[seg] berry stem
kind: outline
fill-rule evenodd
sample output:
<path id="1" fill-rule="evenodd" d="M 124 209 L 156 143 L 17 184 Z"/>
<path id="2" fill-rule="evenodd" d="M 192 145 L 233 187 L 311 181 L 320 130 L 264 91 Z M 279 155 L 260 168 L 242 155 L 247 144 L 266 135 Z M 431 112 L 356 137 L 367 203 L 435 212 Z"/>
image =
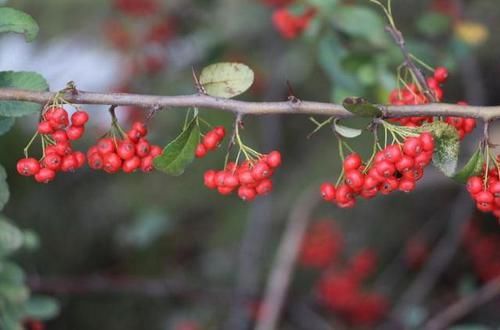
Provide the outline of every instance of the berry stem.
<path id="1" fill-rule="evenodd" d="M 24 152 L 25 157 L 28 158 L 29 156 L 28 151 L 32 144 L 35 140 L 38 135 L 39 135 L 38 130 L 32 137 L 28 143 L 23 150 Z"/>

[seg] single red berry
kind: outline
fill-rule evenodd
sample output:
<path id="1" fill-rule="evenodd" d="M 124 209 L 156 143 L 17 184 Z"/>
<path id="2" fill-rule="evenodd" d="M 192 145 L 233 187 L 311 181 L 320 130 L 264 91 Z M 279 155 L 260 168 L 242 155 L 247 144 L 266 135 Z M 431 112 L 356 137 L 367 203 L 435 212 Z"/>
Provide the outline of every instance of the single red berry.
<path id="1" fill-rule="evenodd" d="M 68 141 L 68 137 L 66 133 L 67 132 L 63 130 L 59 130 L 52 133 L 52 137 L 56 143 L 61 142 L 63 142 Z"/>
<path id="2" fill-rule="evenodd" d="M 225 136 L 225 128 L 222 126 L 219 126 L 215 127 L 212 131 L 216 132 L 215 133 L 219 138 L 221 141 Z"/>
<path id="3" fill-rule="evenodd" d="M 50 169 L 46 168 L 42 168 L 35 176 L 35 180 L 39 183 L 47 183 L 53 180 L 54 180 L 55 176 L 56 176 L 56 172 Z"/>
<path id="4" fill-rule="evenodd" d="M 132 142 L 125 140 L 118 144 L 118 146 L 116 150 L 116 152 L 120 157 L 121 159 L 126 160 L 130 159 L 135 156 L 136 150 L 136 146 Z"/>
<path id="5" fill-rule="evenodd" d="M 414 158 L 415 166 L 420 167 L 422 168 L 426 166 L 431 162 L 432 158 L 432 152 L 422 152 Z"/>
<path id="6" fill-rule="evenodd" d="M 195 156 L 198 158 L 202 158 L 206 155 L 207 151 L 207 150 L 204 144 L 201 143 L 197 145 L 195 152 Z"/>
<path id="7" fill-rule="evenodd" d="M 463 126 L 465 132 L 468 133 L 472 132 L 476 126 L 476 120 L 472 118 L 465 118 Z"/>
<path id="8" fill-rule="evenodd" d="M 73 126 L 83 126 L 88 122 L 89 118 L 89 116 L 87 112 L 83 111 L 76 111 L 71 117 L 71 122 Z"/>
<path id="9" fill-rule="evenodd" d="M 266 162 L 270 167 L 275 168 L 279 167 L 281 165 L 282 161 L 281 155 L 279 151 L 271 151 L 267 156 Z"/>
<path id="10" fill-rule="evenodd" d="M 385 182 L 383 182 L 379 190 L 381 194 L 386 195 L 392 192 L 398 188 L 399 184 L 398 180 L 396 178 L 390 177 L 391 178 L 387 178 Z"/>
<path id="11" fill-rule="evenodd" d="M 141 164 L 140 167 L 143 172 L 145 173 L 153 171 L 154 167 L 154 157 L 150 155 L 145 157 L 144 156 L 141 160 Z"/>
<path id="12" fill-rule="evenodd" d="M 204 184 L 207 188 L 211 189 L 215 189 L 217 186 L 215 179 L 216 171 L 212 170 L 209 170 L 204 173 Z"/>
<path id="13" fill-rule="evenodd" d="M 421 179 L 423 175 L 423 169 L 420 167 L 415 167 L 410 170 L 406 172 L 402 173 L 404 178 L 406 178 L 412 180 L 417 181 Z"/>
<path id="14" fill-rule="evenodd" d="M 81 151 L 77 151 L 73 153 L 73 155 L 75 158 L 77 162 L 77 168 L 78 168 L 82 167 L 85 163 L 86 158 L 84 153 L 80 152 Z"/>
<path id="15" fill-rule="evenodd" d="M 48 121 L 43 121 L 38 124 L 38 130 L 37 128 L 38 133 L 43 134 L 50 134 L 54 132 L 54 130 L 53 128 Z"/>
<path id="16" fill-rule="evenodd" d="M 56 130 L 64 128 L 69 124 L 69 120 L 68 115 L 65 109 L 61 107 L 52 107 L 47 111 L 45 115 L 51 126 Z"/>
<path id="17" fill-rule="evenodd" d="M 202 144 L 206 147 L 207 150 L 211 151 L 215 149 L 218 145 L 220 141 L 219 137 L 218 136 L 215 132 L 211 131 L 204 136 L 202 140 Z"/>
<path id="18" fill-rule="evenodd" d="M 142 157 L 140 158 L 148 156 L 150 152 L 150 145 L 148 141 L 146 140 L 141 139 L 136 145 L 136 152 L 137 156 Z"/>
<path id="19" fill-rule="evenodd" d="M 349 155 L 344 159 L 343 166 L 345 171 L 354 170 L 358 169 L 361 165 L 362 164 L 362 160 L 359 154 L 355 153 L 353 153 Z"/>
<path id="20" fill-rule="evenodd" d="M 483 190 L 483 182 L 481 178 L 477 176 L 473 176 L 468 179 L 466 187 L 467 191 L 473 196 L 477 194 Z"/>
<path id="21" fill-rule="evenodd" d="M 257 186 L 255 189 L 258 195 L 264 195 L 268 193 L 272 190 L 273 184 L 272 186 L 272 181 L 269 179 L 263 179 Z"/>
<path id="22" fill-rule="evenodd" d="M 403 147 L 403 150 L 405 154 L 411 157 L 415 157 L 422 152 L 422 145 L 420 139 L 416 137 L 410 137 L 405 140 Z"/>
<path id="23" fill-rule="evenodd" d="M 336 201 L 340 204 L 345 203 L 347 203 L 354 199 L 353 193 L 352 189 L 348 186 L 344 184 L 337 186 L 336 193 L 336 198 L 335 196 Z"/>
<path id="24" fill-rule="evenodd" d="M 252 185 L 256 183 L 256 181 L 252 175 L 252 172 L 248 170 L 242 170 L 244 171 L 239 171 L 238 176 L 239 180 L 242 185 Z"/>
<path id="25" fill-rule="evenodd" d="M 95 152 L 89 155 L 88 156 L 88 164 L 90 168 L 97 170 L 99 170 L 103 168 L 103 157 L 97 152 Z"/>
<path id="26" fill-rule="evenodd" d="M 72 148 L 70 143 L 68 142 L 70 141 L 62 141 L 58 142 L 53 146 L 55 151 L 61 156 L 63 156 L 68 155 L 72 153 Z"/>
<path id="27" fill-rule="evenodd" d="M 399 183 L 399 190 L 404 192 L 408 193 L 414 190 L 416 186 L 416 185 L 415 181 L 409 179 L 403 178 Z"/>
<path id="28" fill-rule="evenodd" d="M 240 186 L 238 190 L 238 195 L 242 200 L 246 201 L 250 201 L 254 200 L 257 195 L 257 193 L 255 189 L 244 186 Z"/>
<path id="29" fill-rule="evenodd" d="M 500 181 L 496 181 L 491 183 L 490 183 L 489 187 L 489 191 L 493 194 L 495 198 L 499 198 L 500 196 Z"/>
<path id="30" fill-rule="evenodd" d="M 85 126 L 70 126 L 66 131 L 67 136 L 69 140 L 76 140 L 80 139 L 83 135 L 85 130 L 84 127 Z"/>
<path id="31" fill-rule="evenodd" d="M 406 172 L 411 170 L 414 167 L 415 163 L 414 158 L 405 155 L 405 156 L 402 157 L 401 160 L 396 163 L 396 169 L 402 174 Z"/>
<path id="32" fill-rule="evenodd" d="M 388 178 L 395 174 L 396 169 L 394 165 L 388 161 L 384 161 L 376 164 L 375 164 L 374 168 L 376 169 L 379 174 L 385 178 Z"/>
<path id="33" fill-rule="evenodd" d="M 430 152 L 434 150 L 435 144 L 434 138 L 432 134 L 428 132 L 423 132 L 419 137 L 422 147 L 423 151 L 427 151 Z"/>
<path id="34" fill-rule="evenodd" d="M 103 155 L 103 168 L 106 172 L 111 174 L 115 173 L 119 171 L 122 165 L 122 161 L 120 157 L 115 153 L 114 152 L 110 152 Z"/>
<path id="35" fill-rule="evenodd" d="M 384 159 L 392 163 L 397 163 L 403 156 L 402 152 L 399 146 L 394 144 L 387 146 L 384 150 Z"/>
<path id="36" fill-rule="evenodd" d="M 150 155 L 154 158 L 162 154 L 163 151 L 161 147 L 156 145 L 151 145 L 150 151 Z"/>
<path id="37" fill-rule="evenodd" d="M 437 67 L 434 72 L 434 78 L 435 78 L 437 82 L 441 83 L 445 82 L 448 77 L 448 70 L 444 67 Z"/>
<path id="38" fill-rule="evenodd" d="M 141 133 L 138 130 L 134 129 L 130 129 L 132 130 L 128 131 L 127 136 L 131 141 L 135 143 L 142 137 Z"/>
<path id="39" fill-rule="evenodd" d="M 222 186 L 218 186 L 217 188 L 218 192 L 222 195 L 227 195 L 231 194 L 234 190 L 236 188 L 232 187 Z"/>
<path id="40" fill-rule="evenodd" d="M 115 151 L 115 141 L 111 138 L 102 138 L 104 139 L 100 139 L 97 143 L 97 150 L 103 157 L 105 154 L 112 153 Z"/>
<path id="41" fill-rule="evenodd" d="M 140 158 L 137 156 L 133 156 L 133 157 L 127 160 L 123 161 L 121 168 L 124 173 L 131 173 L 138 169 L 141 165 L 141 158 Z"/>
<path id="42" fill-rule="evenodd" d="M 261 180 L 266 178 L 270 176 L 271 174 L 271 170 L 267 164 L 263 162 L 259 162 L 255 164 L 252 170 L 252 176 L 257 180 Z"/>
<path id="43" fill-rule="evenodd" d="M 320 186 L 320 190 L 322 198 L 326 201 L 331 201 L 335 200 L 336 191 L 335 187 L 332 183 L 326 182 Z"/>
<path id="44" fill-rule="evenodd" d="M 17 170 L 20 175 L 27 176 L 31 176 L 37 174 L 40 170 L 40 165 L 38 161 L 34 158 L 23 158 L 17 162 Z"/>
<path id="45" fill-rule="evenodd" d="M 76 158 L 75 158 L 73 154 L 68 154 L 63 157 L 61 163 L 61 171 L 66 172 L 74 171 L 78 166 L 78 162 Z"/>
<path id="46" fill-rule="evenodd" d="M 349 187 L 355 191 L 358 191 L 362 189 L 364 182 L 364 178 L 365 176 L 358 170 L 350 170 L 345 173 L 345 182 Z"/>
<path id="47" fill-rule="evenodd" d="M 132 126 L 132 129 L 137 131 L 140 135 L 142 137 L 146 136 L 148 132 L 147 126 L 142 122 L 134 122 Z"/>
<path id="48" fill-rule="evenodd" d="M 61 156 L 55 153 L 51 153 L 46 155 L 42 162 L 43 166 L 52 170 L 57 171 L 60 169 L 62 160 Z"/>

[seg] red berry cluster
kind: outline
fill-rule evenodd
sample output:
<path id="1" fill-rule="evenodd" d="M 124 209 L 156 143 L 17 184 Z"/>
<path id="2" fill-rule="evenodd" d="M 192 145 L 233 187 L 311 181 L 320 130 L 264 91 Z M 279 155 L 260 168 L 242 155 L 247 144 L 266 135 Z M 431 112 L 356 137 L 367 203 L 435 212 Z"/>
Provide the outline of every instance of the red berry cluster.
<path id="1" fill-rule="evenodd" d="M 89 167 L 96 170 L 103 170 L 108 173 L 112 174 L 121 171 L 125 173 L 131 173 L 139 169 L 145 172 L 149 172 L 153 170 L 153 160 L 162 153 L 162 149 L 158 146 L 150 144 L 146 137 L 148 130 L 144 123 L 140 122 L 135 122 L 125 136 L 118 139 L 115 137 L 106 137 L 99 140 L 96 145 L 89 148 L 87 155 Z"/>
<path id="2" fill-rule="evenodd" d="M 301 15 L 295 15 L 286 8 L 280 8 L 275 10 L 272 17 L 273 23 L 282 36 L 287 39 L 293 39 L 298 37 L 308 27 L 311 20 L 316 14 L 316 10 L 312 8 L 308 9 Z"/>
<path id="3" fill-rule="evenodd" d="M 500 189 L 499 170 L 495 168 L 491 169 L 487 169 L 485 164 L 485 170 L 481 176 L 473 176 L 468 179 L 467 184 L 467 189 L 473 200 L 475 201 L 477 209 L 483 212 L 492 212 L 497 219 L 500 219 Z M 486 177 L 486 170 L 488 175 Z"/>
<path id="4" fill-rule="evenodd" d="M 39 160 L 32 157 L 27 157 L 18 161 L 17 166 L 18 173 L 24 176 L 33 176 L 36 181 L 40 183 L 47 183 L 55 179 L 57 171 L 70 172 L 83 166 L 85 162 L 85 156 L 82 152 L 73 150 L 71 142 L 79 139 L 83 136 L 85 129 L 84 127 L 89 118 L 88 114 L 84 111 L 76 111 L 71 117 L 71 126 L 68 114 L 64 108 L 57 106 L 51 106 L 43 114 L 36 133 L 41 135 L 44 142 L 44 156 Z"/>
<path id="5" fill-rule="evenodd" d="M 224 138 L 226 133 L 224 126 L 217 126 L 206 134 L 203 138 L 201 143 L 198 144 L 195 151 L 195 156 L 198 158 L 203 158 L 207 153 L 207 152 L 215 150 L 220 144 Z"/>
<path id="6" fill-rule="evenodd" d="M 302 243 L 299 258 L 299 262 L 303 267 L 320 268 L 324 268 L 336 261 L 340 254 L 344 245 L 342 233 L 329 221 L 321 220 L 314 223 L 307 233 L 306 233 Z"/>
<path id="7" fill-rule="evenodd" d="M 228 195 L 237 190 L 238 196 L 245 201 L 251 201 L 260 195 L 264 195 L 268 193 L 272 190 L 273 184 L 271 178 L 275 171 L 281 164 L 281 154 L 277 151 L 273 151 L 268 154 L 262 155 L 257 161 L 245 161 L 239 165 L 232 162 L 227 164 L 224 170 L 217 171 L 211 170 L 206 171 L 204 175 L 204 185 L 210 189 L 216 189 L 222 195 Z"/>
<path id="8" fill-rule="evenodd" d="M 472 261 L 474 270 L 477 276 L 483 281 L 490 281 L 500 277 L 500 236 L 499 232 L 486 234 L 476 225 L 470 222 L 465 229 L 462 241 L 463 246 Z"/>
<path id="9" fill-rule="evenodd" d="M 463 138 L 474 130 L 476 126 L 476 120 L 473 118 L 451 117 L 446 117 L 445 122 L 454 127 L 455 127 L 459 135 L 460 139 L 464 139 Z M 467 105 L 467 103 L 465 102 L 459 102 L 456 104 L 463 105 Z"/>
<path id="10" fill-rule="evenodd" d="M 357 153 L 353 153 L 346 157 L 343 163 L 344 175 L 344 182 L 336 187 L 333 183 L 324 182 L 319 189 L 324 200 L 337 203 L 338 207 L 347 208 L 354 207 L 357 195 L 370 200 L 379 193 L 386 195 L 397 190 L 410 193 L 415 187 L 417 182 L 423 175 L 425 167 L 431 162 L 434 148 L 434 139 L 430 133 L 424 132 L 418 136 L 406 138 L 403 144 L 390 144 L 376 154 L 372 163 L 364 166 L 361 158 Z"/>
<path id="11" fill-rule="evenodd" d="M 159 10 L 159 6 L 156 0 L 114 0 L 114 6 L 119 10 L 126 14 L 134 16 L 148 16 L 153 14 Z"/>

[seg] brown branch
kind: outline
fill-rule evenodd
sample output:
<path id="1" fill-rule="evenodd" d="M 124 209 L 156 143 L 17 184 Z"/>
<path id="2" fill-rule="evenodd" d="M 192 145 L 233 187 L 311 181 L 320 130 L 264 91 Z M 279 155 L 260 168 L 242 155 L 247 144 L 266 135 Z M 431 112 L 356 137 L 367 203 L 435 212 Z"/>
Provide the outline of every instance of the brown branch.
<path id="1" fill-rule="evenodd" d="M 288 225 L 283 235 L 283 238 L 279 246 L 275 262 L 270 274 L 261 307 L 261 313 L 255 328 L 257 330 L 272 330 L 276 329 L 286 296 L 301 243 L 314 207 L 318 204 L 319 200 L 316 188 L 306 190 L 297 201 L 290 213 Z"/>
<path id="2" fill-rule="evenodd" d="M 148 108 L 154 107 L 171 108 L 187 108 L 194 107 L 219 110 L 252 115 L 279 114 L 300 114 L 332 116 L 341 118 L 352 117 L 352 113 L 348 112 L 342 105 L 327 103 L 306 101 L 296 102 L 249 102 L 230 99 L 223 99 L 200 94 L 172 96 L 162 96 L 116 93 L 96 93 L 79 91 L 76 95 L 69 94 L 63 95 L 67 101 L 77 104 L 88 104 L 115 105 L 119 106 L 130 105 Z M 490 121 L 500 119 L 500 106 L 485 107 L 481 106 L 468 106 L 440 103 L 442 104 L 434 104 L 403 106 L 378 105 L 387 117 L 436 116 L 446 116 L 469 117 Z M 23 101 L 44 104 L 54 98 L 55 92 L 39 92 L 17 89 L 8 89 L 0 88 L 0 100 Z"/>
<path id="3" fill-rule="evenodd" d="M 496 279 L 487 284 L 473 294 L 465 297 L 453 304 L 437 315 L 429 320 L 425 326 L 421 329 L 428 330 L 433 330 L 448 329 L 450 325 L 459 320 L 474 310 L 500 296 L 500 279 Z"/>

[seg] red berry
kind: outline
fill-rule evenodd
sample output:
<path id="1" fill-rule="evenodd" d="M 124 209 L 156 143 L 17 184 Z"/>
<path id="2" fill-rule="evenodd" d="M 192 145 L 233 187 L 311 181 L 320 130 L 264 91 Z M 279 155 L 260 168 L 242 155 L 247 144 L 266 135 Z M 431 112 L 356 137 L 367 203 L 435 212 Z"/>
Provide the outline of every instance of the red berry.
<path id="1" fill-rule="evenodd" d="M 349 155 L 344 159 L 343 166 L 345 171 L 353 170 L 357 169 L 361 166 L 362 162 L 362 160 L 358 153 L 353 153 Z"/>
<path id="2" fill-rule="evenodd" d="M 215 132 L 211 131 L 210 131 L 203 137 L 202 142 L 206 149 L 210 151 L 215 149 L 218 145 L 220 140 L 218 136 Z"/>
<path id="3" fill-rule="evenodd" d="M 336 201 L 340 204 L 345 203 L 347 203 L 353 200 L 354 198 L 352 193 L 352 189 L 348 186 L 344 184 L 337 186 L 336 194 L 336 198 L 335 196 Z"/>
<path id="4" fill-rule="evenodd" d="M 500 181 L 495 181 L 489 185 L 489 190 L 494 196 L 496 198 L 500 197 Z"/>
<path id="5" fill-rule="evenodd" d="M 207 151 L 206 147 L 204 146 L 205 145 L 200 143 L 200 144 L 197 145 L 195 152 L 195 156 L 198 158 L 202 158 L 206 155 Z"/>
<path id="6" fill-rule="evenodd" d="M 418 155 L 414 158 L 415 166 L 419 167 L 423 167 L 422 168 L 426 166 L 431 162 L 432 158 L 432 152 L 422 152 L 422 153 Z"/>
<path id="7" fill-rule="evenodd" d="M 388 145 L 384 150 L 384 159 L 392 163 L 397 163 L 403 156 L 403 155 L 399 146 L 397 145 Z"/>
<path id="8" fill-rule="evenodd" d="M 43 134 L 50 134 L 54 132 L 54 130 L 50 124 L 50 123 L 46 121 L 43 121 L 38 124 L 38 130 L 37 128 L 38 133 Z"/>
<path id="9" fill-rule="evenodd" d="M 136 152 L 137 156 L 142 157 L 140 158 L 148 156 L 150 152 L 150 145 L 148 141 L 146 140 L 140 140 L 136 145 Z"/>
<path id="10" fill-rule="evenodd" d="M 477 176 L 472 176 L 474 177 L 470 177 L 467 182 L 466 188 L 469 193 L 474 196 L 483 190 L 483 182 L 481 178 Z"/>
<path id="11" fill-rule="evenodd" d="M 131 141 L 135 143 L 136 142 L 142 137 L 141 133 L 138 130 L 134 129 L 130 129 L 132 130 L 128 131 L 127 136 Z"/>
<path id="12" fill-rule="evenodd" d="M 231 194 L 234 189 L 234 187 L 220 186 L 217 187 L 218 192 L 222 195 L 227 195 Z"/>
<path id="13" fill-rule="evenodd" d="M 408 193 L 414 190 L 416 186 L 416 185 L 415 181 L 409 179 L 403 178 L 399 183 L 399 190 L 404 192 Z"/>
<path id="14" fill-rule="evenodd" d="M 247 170 L 243 170 L 245 171 L 240 171 L 238 175 L 239 180 L 242 185 L 252 185 L 256 183 L 256 181 L 252 175 L 251 171 Z"/>
<path id="15" fill-rule="evenodd" d="M 396 165 L 396 169 L 402 174 L 406 172 L 411 170 L 414 166 L 415 162 L 414 163 L 414 158 L 405 155 L 405 156 L 402 157 L 400 161 L 395 164 Z"/>
<path id="16" fill-rule="evenodd" d="M 42 168 L 35 176 L 35 180 L 40 183 L 47 183 L 51 181 L 55 178 L 56 174 L 55 171 L 52 170 L 47 168 Z"/>
<path id="17" fill-rule="evenodd" d="M 61 171 L 65 172 L 74 171 L 78 166 L 78 162 L 76 158 L 75 158 L 73 154 L 70 154 L 63 157 L 61 163 Z"/>
<path id="18" fill-rule="evenodd" d="M 148 132 L 147 128 L 145 124 L 141 122 L 134 122 L 132 126 L 132 130 L 133 130 L 137 131 L 140 136 L 142 137 L 146 136 Z"/>
<path id="19" fill-rule="evenodd" d="M 255 164 L 252 170 L 252 175 L 254 178 L 255 179 L 259 181 L 268 177 L 271 175 L 271 171 L 269 167 L 266 163 L 262 162 L 259 162 Z"/>
<path id="20" fill-rule="evenodd" d="M 204 184 L 207 188 L 211 189 L 215 189 L 217 186 L 215 179 L 216 172 L 213 170 L 209 170 L 204 173 Z"/>
<path id="21" fill-rule="evenodd" d="M 415 157 L 421 153 L 422 151 L 422 145 L 420 139 L 415 137 L 410 137 L 405 140 L 403 147 L 403 150 L 405 154 L 411 157 Z"/>
<path id="22" fill-rule="evenodd" d="M 119 171 L 122 165 L 122 160 L 116 153 L 110 152 L 103 155 L 103 168 L 106 172 L 111 174 Z"/>
<path id="23" fill-rule="evenodd" d="M 150 155 L 154 158 L 162 154 L 163 151 L 162 148 L 156 145 L 151 145 L 150 150 Z"/>
<path id="24" fill-rule="evenodd" d="M 81 138 L 83 136 L 84 132 L 84 126 L 70 126 L 66 131 L 67 136 L 69 140 L 77 140 Z"/>
<path id="25" fill-rule="evenodd" d="M 62 130 L 57 130 L 59 131 L 55 131 L 52 135 L 52 137 L 56 143 L 61 142 L 63 142 L 68 141 L 68 137 L 66 133 L 66 131 Z"/>
<path id="26" fill-rule="evenodd" d="M 130 159 L 135 156 L 136 148 L 136 146 L 131 142 L 126 140 L 119 143 L 116 153 L 120 156 L 121 159 L 126 160 Z"/>
<path id="27" fill-rule="evenodd" d="M 445 82 L 448 77 L 448 70 L 444 67 L 437 67 L 434 72 L 434 78 L 435 78 L 437 82 L 441 83 Z"/>
<path id="28" fill-rule="evenodd" d="M 281 165 L 282 161 L 281 155 L 279 151 L 271 151 L 267 156 L 267 160 L 266 158 L 267 163 L 270 167 L 275 168 L 279 167 Z"/>
<path id="29" fill-rule="evenodd" d="M 141 170 L 145 173 L 150 172 L 154 169 L 154 157 L 150 155 L 145 157 L 144 156 L 141 160 L 141 164 L 140 166 Z"/>
<path id="30" fill-rule="evenodd" d="M 38 161 L 34 158 L 26 158 L 19 160 L 17 163 L 17 169 L 18 173 L 24 176 L 29 176 L 36 175 L 40 170 L 40 165 Z"/>
<path id="31" fill-rule="evenodd" d="M 113 139 L 109 138 L 102 138 L 104 139 L 100 139 L 97 143 L 97 149 L 99 153 L 103 156 L 109 153 L 113 153 L 115 150 L 115 142 Z"/>
<path id="32" fill-rule="evenodd" d="M 324 182 L 320 187 L 321 194 L 322 198 L 326 201 L 331 201 L 335 200 L 336 191 L 335 187 L 332 183 Z"/>
<path id="33" fill-rule="evenodd" d="M 255 189 L 243 186 L 240 186 L 238 190 L 238 195 L 242 200 L 246 201 L 250 201 L 254 200 L 257 195 L 257 193 Z"/>
<path id="34" fill-rule="evenodd" d="M 122 166 L 122 171 L 125 173 L 131 173 L 138 169 L 141 165 L 141 158 L 140 158 L 137 156 L 133 156 L 133 157 L 127 160 L 123 161 Z"/>
<path id="35" fill-rule="evenodd" d="M 349 187 L 355 191 L 361 190 L 363 186 L 364 182 L 364 175 L 358 170 L 350 170 L 345 173 L 345 182 Z"/>
<path id="36" fill-rule="evenodd" d="M 73 155 L 75 158 L 77 162 L 77 168 L 78 168 L 82 167 L 85 163 L 85 158 L 86 160 L 85 154 L 79 151 L 77 151 L 73 153 Z"/>
<path id="37" fill-rule="evenodd" d="M 62 142 L 58 142 L 53 146 L 56 153 L 57 153 L 61 156 L 63 156 L 68 155 L 72 153 L 72 149 L 71 144 L 67 141 L 60 141 Z"/>
<path id="38" fill-rule="evenodd" d="M 395 172 L 396 170 L 395 166 L 388 161 L 385 161 L 375 164 L 375 167 L 374 167 L 381 176 L 385 178 L 391 177 Z"/>
<path id="39" fill-rule="evenodd" d="M 212 131 L 216 132 L 215 133 L 219 138 L 219 140 L 222 140 L 225 136 L 225 128 L 222 126 L 219 126 L 215 127 Z"/>
<path id="40" fill-rule="evenodd" d="M 268 179 L 264 179 L 259 183 L 255 189 L 258 195 L 264 195 L 268 193 L 272 190 L 272 181 Z"/>
<path id="41" fill-rule="evenodd" d="M 71 117 L 71 122 L 73 126 L 83 126 L 87 123 L 89 119 L 89 115 L 84 111 L 76 111 Z"/>
<path id="42" fill-rule="evenodd" d="M 386 195 L 390 193 L 398 188 L 399 184 L 398 180 L 396 178 L 390 177 L 392 178 L 387 178 L 385 182 L 383 182 L 379 190 L 381 194 Z"/>
<path id="43" fill-rule="evenodd" d="M 60 155 L 59 157 L 59 155 L 55 153 L 51 153 L 46 155 L 42 162 L 44 167 L 52 170 L 57 171 L 60 169 L 62 160 Z"/>
<path id="44" fill-rule="evenodd" d="M 88 156 L 88 163 L 90 168 L 97 170 L 99 170 L 103 168 L 103 157 L 98 153 L 96 152 L 89 155 Z"/>
<path id="45" fill-rule="evenodd" d="M 428 132 L 423 132 L 419 137 L 422 147 L 423 151 L 429 151 L 429 152 L 434 150 L 435 144 L 434 138 L 432 134 Z"/>

